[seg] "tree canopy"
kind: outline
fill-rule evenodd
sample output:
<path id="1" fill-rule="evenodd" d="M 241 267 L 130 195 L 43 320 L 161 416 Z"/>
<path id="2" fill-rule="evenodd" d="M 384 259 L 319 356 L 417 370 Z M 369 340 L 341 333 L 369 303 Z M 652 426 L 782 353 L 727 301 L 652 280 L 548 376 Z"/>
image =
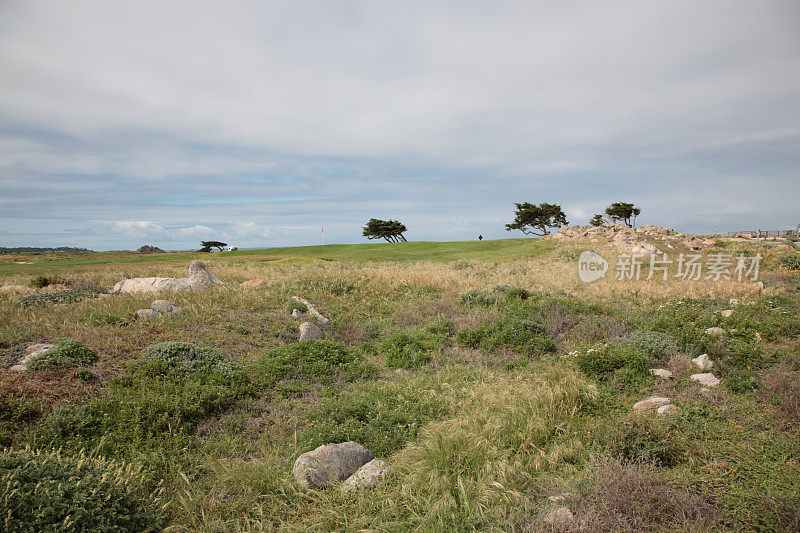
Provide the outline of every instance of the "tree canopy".
<path id="1" fill-rule="evenodd" d="M 590 219 L 589 224 L 593 226 L 599 226 L 603 225 L 604 221 L 603 216 L 600 214 L 596 214 Z"/>
<path id="2" fill-rule="evenodd" d="M 605 213 L 616 223 L 619 219 L 629 227 L 632 227 L 631 218 L 634 218 L 641 213 L 641 208 L 635 207 L 633 203 L 615 202 L 605 209 Z"/>
<path id="3" fill-rule="evenodd" d="M 549 233 L 548 228 L 558 227 L 569 224 L 560 205 L 547 203 L 533 204 L 525 202 L 526 203 L 515 203 L 516 209 L 514 222 L 506 225 L 506 231 L 518 230 L 522 231 L 526 235 L 530 234 L 543 236 Z"/>
<path id="4" fill-rule="evenodd" d="M 394 220 L 390 220 L 386 221 L 372 218 L 367 223 L 363 229 L 363 235 L 369 239 L 377 239 L 382 238 L 391 243 L 402 242 L 407 242 L 406 238 L 402 235 L 407 229 L 405 225 L 398 221 Z"/>
<path id="5" fill-rule="evenodd" d="M 220 252 L 224 250 L 222 249 L 228 244 L 223 242 L 217 241 L 201 241 L 201 248 L 200 252 L 211 252 L 213 248 L 218 248 Z"/>

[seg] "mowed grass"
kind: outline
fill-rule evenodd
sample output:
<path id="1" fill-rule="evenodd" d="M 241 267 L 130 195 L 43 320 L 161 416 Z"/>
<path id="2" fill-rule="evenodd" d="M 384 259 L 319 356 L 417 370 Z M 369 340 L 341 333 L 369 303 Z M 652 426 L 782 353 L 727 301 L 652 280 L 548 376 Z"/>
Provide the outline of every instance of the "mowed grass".
<path id="1" fill-rule="evenodd" d="M 271 248 L 207 254 L 184 252 L 156 254 L 114 253 L 110 252 L 67 255 L 42 254 L 38 256 L 30 254 L 14 254 L 22 261 L 33 261 L 28 264 L 10 263 L 0 263 L 0 276 L 8 276 L 16 274 L 40 274 L 46 272 L 68 271 L 73 268 L 96 265 L 142 263 L 159 263 L 182 264 L 192 259 L 209 259 L 268 260 L 292 257 L 300 257 L 342 261 L 454 261 L 459 259 L 508 260 L 536 256 L 551 250 L 555 244 L 534 239 L 502 239 L 477 241 L 385 243 L 337 244 L 314 246 Z"/>
<path id="2" fill-rule="evenodd" d="M 796 271 L 774 267 L 782 258 L 771 258 L 764 267 L 765 288 L 732 280 L 579 282 L 576 257 L 590 243 L 550 243 L 511 238 L 505 241 L 350 245 L 198 254 L 226 285 L 195 293 L 111 296 L 25 307 L 15 298 L 0 299 L 0 415 L 0 514 L 9 530 L 44 526 L 50 509 L 72 508 L 74 501 L 92 502 L 91 515 L 100 523 L 114 523 L 139 508 L 140 530 L 206 531 L 553 531 L 544 518 L 559 504 L 571 508 L 576 520 L 566 531 L 796 531 L 800 526 L 800 341 L 800 308 Z M 324 443 L 351 440 L 367 445 L 392 468 L 383 485 L 343 496 L 337 487 L 303 493 L 292 480 L 292 464 L 300 454 Z M 137 276 L 184 276 L 191 256 L 167 254 L 72 266 L 50 261 L 39 271 L 14 270 L 5 282 L 27 284 L 38 274 L 110 287 L 120 279 Z M 52 365 L 22 375 L 7 371 L 29 344 L 72 338 L 97 353 L 97 361 L 78 366 Z M 298 342 L 299 323 L 288 311 L 293 294 L 307 298 L 332 320 L 322 341 Z M 82 494 L 53 506 L 63 482 L 87 491 L 85 480 L 107 479 L 130 495 L 127 506 L 109 507 Z M 708 352 L 723 385 L 706 393 L 690 381 L 690 358 Z M 669 396 L 680 409 L 674 418 L 632 414 L 632 404 L 651 395 Z M 174 299 L 184 313 L 148 321 L 136 320 L 133 313 L 158 298 Z M 676 379 L 664 382 L 649 375 L 651 366 L 672 370 Z M 13 487 L 35 487 L 39 481 L 48 492 L 20 495 Z M 265 282 L 254 289 L 241 288 L 240 282 L 256 278 Z M 707 327 L 722 327 L 727 333 L 718 337 L 705 334 Z M 90 472 L 72 475 L 78 462 L 90 466 Z"/>

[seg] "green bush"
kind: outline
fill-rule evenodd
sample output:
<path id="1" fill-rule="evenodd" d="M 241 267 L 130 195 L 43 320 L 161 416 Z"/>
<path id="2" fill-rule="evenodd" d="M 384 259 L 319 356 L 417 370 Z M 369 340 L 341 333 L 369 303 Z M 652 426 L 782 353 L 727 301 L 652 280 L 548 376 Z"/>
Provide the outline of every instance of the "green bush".
<path id="1" fill-rule="evenodd" d="M 453 323 L 448 320 L 442 320 L 428 326 L 422 330 L 399 332 L 386 339 L 379 348 L 379 354 L 383 356 L 390 368 L 397 368 L 412 369 L 427 365 L 432 359 L 432 355 L 438 352 L 445 346 L 449 344 L 449 337 L 452 331 Z"/>
<path id="2" fill-rule="evenodd" d="M 47 277 L 43 275 L 38 275 L 29 283 L 30 287 L 35 288 L 43 288 L 50 285 L 55 283 L 55 280 Z"/>
<path id="3" fill-rule="evenodd" d="M 525 300 L 529 298 L 531 294 L 528 290 L 522 287 L 510 285 L 496 285 L 492 290 L 503 294 L 507 300 L 515 300 L 513 299 Z"/>
<path id="4" fill-rule="evenodd" d="M 374 374 L 375 368 L 364 360 L 363 355 L 357 350 L 352 350 L 334 340 L 308 340 L 266 351 L 254 365 L 254 371 L 263 385 L 272 386 L 283 380 L 290 379 L 316 381 L 329 386 L 339 380 L 350 381 Z"/>
<path id="5" fill-rule="evenodd" d="M 586 374 L 597 378 L 606 379 L 614 376 L 621 381 L 629 383 L 639 378 L 648 376 L 650 365 L 648 357 L 632 346 L 624 342 L 617 341 L 578 351 L 575 355 L 577 366 Z"/>
<path id="6" fill-rule="evenodd" d="M 73 303 L 88 298 L 96 298 L 99 293 L 83 290 L 66 290 L 57 292 L 38 294 L 33 294 L 25 297 L 20 300 L 21 307 L 33 307 L 48 304 Z"/>
<path id="7" fill-rule="evenodd" d="M 139 469 L 112 461 L 84 456 L 70 457 L 54 452 L 6 449 L 0 453 L 0 520 L 5 531 L 26 532 L 59 531 L 87 531 L 130 532 L 159 531 L 165 524 L 161 511 L 162 504 L 160 492 L 147 485 Z"/>
<path id="8" fill-rule="evenodd" d="M 221 353 L 213 348 L 198 346 L 192 343 L 176 341 L 168 341 L 149 346 L 143 350 L 141 358 L 146 364 L 147 371 L 151 373 L 162 373 L 174 371 L 182 373 L 194 374 L 205 372 L 217 372 L 229 376 L 233 374 L 235 370 L 233 363 Z"/>
<path id="9" fill-rule="evenodd" d="M 292 300 L 287 303 L 286 308 L 287 312 L 291 313 L 295 310 L 299 310 L 300 312 L 305 313 L 309 310 L 306 304 Z"/>
<path id="10" fill-rule="evenodd" d="M 649 463 L 664 467 L 673 467 L 684 461 L 687 455 L 687 447 L 678 429 L 664 421 L 639 415 L 627 416 L 601 432 L 601 438 L 605 443 L 605 452 L 624 463 Z"/>
<path id="11" fill-rule="evenodd" d="M 456 341 L 459 345 L 469 348 L 478 348 L 487 352 L 495 352 L 504 348 L 530 356 L 534 356 L 554 352 L 556 348 L 555 342 L 547 335 L 543 326 L 537 322 L 512 318 L 504 318 L 493 324 L 486 322 L 474 328 L 464 328 L 456 335 Z"/>
<path id="12" fill-rule="evenodd" d="M 462 295 L 460 299 L 461 303 L 470 306 L 481 306 L 486 307 L 491 306 L 497 303 L 497 297 L 490 292 L 484 291 L 472 290 Z"/>
<path id="13" fill-rule="evenodd" d="M 620 340 L 621 343 L 626 344 L 654 359 L 667 359 L 678 352 L 678 345 L 672 337 L 664 333 L 649 331 L 636 331 L 628 337 Z"/>
<path id="14" fill-rule="evenodd" d="M 97 360 L 97 354 L 80 342 L 69 338 L 61 338 L 55 342 L 53 348 L 38 356 L 31 361 L 27 365 L 30 370 L 37 370 L 43 368 L 70 368 L 90 365 Z"/>
<path id="15" fill-rule="evenodd" d="M 303 443 L 310 448 L 332 442 L 356 441 L 365 446 L 378 456 L 387 456 L 401 448 L 407 442 L 415 438 L 420 430 L 428 421 L 445 417 L 449 412 L 439 397 L 427 386 L 422 388 L 418 382 L 405 381 L 401 382 L 379 383 L 340 392 L 337 396 L 325 399 L 314 407 L 307 417 L 311 423 L 303 435 Z"/>

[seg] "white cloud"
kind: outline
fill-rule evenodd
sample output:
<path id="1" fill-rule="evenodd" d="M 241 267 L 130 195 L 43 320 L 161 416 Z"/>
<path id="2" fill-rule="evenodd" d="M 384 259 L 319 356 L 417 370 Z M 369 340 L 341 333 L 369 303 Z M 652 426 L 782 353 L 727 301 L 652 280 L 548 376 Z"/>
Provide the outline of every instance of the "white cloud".
<path id="1" fill-rule="evenodd" d="M 260 226 L 254 222 L 238 222 L 234 224 L 233 229 L 236 235 L 240 237 L 260 237 L 266 239 L 270 237 L 270 228 L 265 226 Z"/>

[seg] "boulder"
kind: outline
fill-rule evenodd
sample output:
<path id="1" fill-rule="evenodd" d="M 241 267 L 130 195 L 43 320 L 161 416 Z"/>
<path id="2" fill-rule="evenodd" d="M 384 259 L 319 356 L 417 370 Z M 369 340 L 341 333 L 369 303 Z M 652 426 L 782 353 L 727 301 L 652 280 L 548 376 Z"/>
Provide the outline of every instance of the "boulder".
<path id="1" fill-rule="evenodd" d="M 674 415 L 678 412 L 678 407 L 673 404 L 669 404 L 662 406 L 657 409 L 657 414 L 662 417 L 666 417 Z"/>
<path id="2" fill-rule="evenodd" d="M 158 311 L 153 309 L 148 308 L 146 309 L 140 309 L 136 311 L 137 318 L 143 320 L 147 320 L 159 318 L 162 315 Z"/>
<path id="3" fill-rule="evenodd" d="M 36 292 L 33 288 L 20 285 L 5 285 L 0 288 L 0 295 L 16 295 L 27 296 L 35 293 Z"/>
<path id="4" fill-rule="evenodd" d="M 650 369 L 650 373 L 662 379 L 667 380 L 672 379 L 673 377 L 673 373 L 668 370 L 664 369 Z"/>
<path id="5" fill-rule="evenodd" d="M 562 506 L 554 509 L 546 513 L 542 518 L 543 522 L 559 530 L 568 529 L 575 524 L 575 520 L 574 515 L 570 509 Z"/>
<path id="6" fill-rule="evenodd" d="M 690 376 L 690 380 L 694 381 L 707 388 L 712 388 L 716 387 L 720 384 L 720 380 L 711 373 L 701 373 L 699 374 L 694 374 Z"/>
<path id="7" fill-rule="evenodd" d="M 19 372 L 24 372 L 28 370 L 27 366 L 32 360 L 53 348 L 53 344 L 38 343 L 27 347 L 23 356 L 17 364 L 9 368 L 10 371 Z"/>
<path id="8" fill-rule="evenodd" d="M 299 326 L 300 336 L 300 341 L 309 340 L 317 340 L 323 338 L 323 334 L 321 330 L 317 325 L 310 322 L 304 322 Z"/>
<path id="9" fill-rule="evenodd" d="M 293 476 L 302 489 L 317 488 L 323 488 L 340 481 L 344 481 L 351 476 L 361 467 L 374 459 L 374 454 L 356 442 L 347 442 L 343 443 L 322 445 L 314 450 L 300 455 L 293 465 Z"/>
<path id="10" fill-rule="evenodd" d="M 166 300 L 155 300 L 150 307 L 151 309 L 156 311 L 161 314 L 165 314 L 179 315 L 182 311 L 180 307 L 172 301 Z"/>
<path id="11" fill-rule="evenodd" d="M 134 278 L 120 281 L 114 287 L 113 292 L 130 293 L 152 292 L 167 291 L 201 291 L 207 285 L 220 285 L 224 283 L 209 272 L 201 261 L 193 261 L 189 266 L 188 278 L 162 278 L 158 277 L 144 278 Z"/>
<path id="12" fill-rule="evenodd" d="M 710 327 L 705 330 L 705 333 L 709 335 L 721 335 L 725 333 L 724 329 L 720 327 Z"/>
<path id="13" fill-rule="evenodd" d="M 702 355 L 692 359 L 691 362 L 702 370 L 707 370 L 711 369 L 714 365 L 707 354 L 702 354 Z"/>
<path id="14" fill-rule="evenodd" d="M 670 398 L 654 396 L 636 403 L 633 407 L 634 411 L 638 411 L 642 412 L 655 410 L 664 405 L 669 404 L 671 400 Z"/>
<path id="15" fill-rule="evenodd" d="M 727 318 L 733 315 L 733 310 L 731 309 L 725 309 L 727 310 L 722 310 L 720 313 L 722 317 Z"/>
<path id="16" fill-rule="evenodd" d="M 388 470 L 388 464 L 384 461 L 380 459 L 373 459 L 361 467 L 352 475 L 346 479 L 342 485 L 341 490 L 346 493 L 359 488 L 374 486 L 383 480 Z"/>

